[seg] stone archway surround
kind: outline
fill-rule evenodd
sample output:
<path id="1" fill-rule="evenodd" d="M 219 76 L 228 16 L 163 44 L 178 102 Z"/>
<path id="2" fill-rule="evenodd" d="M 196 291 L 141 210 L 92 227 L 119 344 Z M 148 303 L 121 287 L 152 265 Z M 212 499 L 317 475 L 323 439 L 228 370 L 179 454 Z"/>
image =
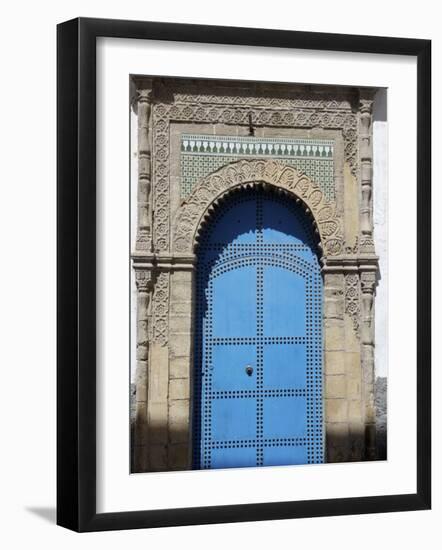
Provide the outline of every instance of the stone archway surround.
<path id="1" fill-rule="evenodd" d="M 157 258 L 156 288 L 168 298 L 169 337 L 166 345 L 152 341 L 149 346 L 149 365 L 147 379 L 147 421 L 143 427 L 148 457 L 144 462 L 148 469 L 176 469 L 191 468 L 192 418 L 194 291 L 194 278 L 193 261 L 200 231 L 208 223 L 219 202 L 232 191 L 257 185 L 267 185 L 286 193 L 302 203 L 317 231 L 322 257 L 324 284 L 324 308 L 323 312 L 324 342 L 324 414 L 327 461 L 360 460 L 364 458 L 367 420 L 363 370 L 361 364 L 361 343 L 354 330 L 349 331 L 345 313 L 347 307 L 346 277 L 341 266 L 349 259 L 343 256 L 342 220 L 336 212 L 335 204 L 327 200 L 317 184 L 294 168 L 274 160 L 251 159 L 231 163 L 203 178 L 194 188 L 187 200 L 183 202 L 173 223 L 173 254 L 168 267 Z M 162 279 L 167 271 L 170 275 L 170 289 L 162 288 Z M 359 323 L 360 311 L 359 306 L 351 321 Z M 350 266 L 350 276 L 354 276 L 358 269 Z M 167 426 L 161 425 L 161 417 L 167 417 Z"/>
<path id="2" fill-rule="evenodd" d="M 347 112 L 342 120 L 347 122 L 345 156 L 363 191 L 359 207 L 359 218 L 365 221 L 359 242 L 351 250 L 343 240 L 344 212 L 339 215 L 335 204 L 326 201 L 317 185 L 295 169 L 273 160 L 254 159 L 232 163 L 200 180 L 189 197 L 179 207 L 174 221 L 168 219 L 172 212 L 165 191 L 168 156 L 167 125 L 160 115 L 163 103 L 155 104 L 151 115 L 151 94 L 146 90 L 140 90 L 138 99 L 139 209 L 136 247 L 132 256 L 137 288 L 137 410 L 134 471 L 185 469 L 191 467 L 191 430 L 192 376 L 194 247 L 201 227 L 209 220 L 211 212 L 228 192 L 257 183 L 274 186 L 301 201 L 314 220 L 323 251 L 324 300 L 324 360 L 325 370 L 324 413 L 326 425 L 328 461 L 360 460 L 369 457 L 374 435 L 373 376 L 373 298 L 378 264 L 370 237 L 372 222 L 370 208 L 371 129 L 369 112 L 363 102 L 359 115 Z M 327 121 L 330 114 L 317 112 L 321 123 L 341 128 L 340 112 Z M 296 126 L 304 127 L 303 113 L 296 113 Z M 150 128 L 154 136 L 152 155 L 149 140 Z M 194 115 L 183 111 L 186 121 Z M 154 177 L 151 190 L 151 170 Z"/>
<path id="3" fill-rule="evenodd" d="M 287 192 L 293 195 L 295 199 L 302 201 L 306 209 L 312 216 L 318 231 L 323 252 L 323 260 L 325 264 L 328 256 L 336 256 L 342 251 L 343 245 L 341 226 L 341 220 L 337 217 L 335 204 L 327 200 L 318 185 L 305 175 L 299 172 L 294 168 L 274 160 L 242 160 L 227 165 L 204 178 L 196 185 L 190 196 L 183 204 L 178 213 L 173 232 L 173 246 L 176 253 L 193 253 L 198 234 L 206 216 L 210 216 L 210 209 L 216 207 L 217 201 L 226 193 L 241 186 L 245 187 L 258 184 L 266 184 Z"/>
<path id="4" fill-rule="evenodd" d="M 322 255 L 324 286 L 324 409 L 327 461 L 338 461 L 350 459 L 359 460 L 363 458 L 365 430 L 363 383 L 360 356 L 360 343 L 352 329 L 350 339 L 344 318 L 345 302 L 345 277 L 336 266 L 340 264 L 340 255 L 343 251 L 342 220 L 337 214 L 335 204 L 327 200 L 317 184 L 294 168 L 273 160 L 261 160 L 251 159 L 231 163 L 203 178 L 194 188 L 190 196 L 181 206 L 173 225 L 173 247 L 174 259 L 178 262 L 194 255 L 199 235 L 204 225 L 209 223 L 218 203 L 231 192 L 257 185 L 267 185 L 286 193 L 297 201 L 301 201 L 317 231 Z M 170 399 L 177 393 L 173 390 L 168 392 L 169 424 L 175 426 L 170 435 L 183 443 L 186 438 L 188 467 L 191 467 L 191 404 L 193 357 L 193 317 L 194 269 L 177 270 L 172 274 L 171 287 L 171 334 L 169 345 L 171 352 L 170 365 L 185 362 L 187 372 L 181 382 L 172 381 L 172 387 L 179 383 L 188 385 L 188 415 L 182 410 L 177 414 L 177 409 L 183 404 Z M 188 356 L 183 358 L 183 350 L 187 350 Z M 181 437 L 180 430 L 186 433 L 185 437 Z"/>

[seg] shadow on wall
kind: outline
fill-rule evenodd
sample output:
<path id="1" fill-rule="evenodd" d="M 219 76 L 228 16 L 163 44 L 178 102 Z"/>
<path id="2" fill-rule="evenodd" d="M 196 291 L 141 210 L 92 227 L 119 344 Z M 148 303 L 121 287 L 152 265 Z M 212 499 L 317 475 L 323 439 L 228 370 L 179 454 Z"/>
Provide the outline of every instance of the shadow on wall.
<path id="1" fill-rule="evenodd" d="M 376 460 L 387 460 L 387 378 L 383 377 L 376 378 L 375 392 L 376 414 Z M 181 460 L 187 461 L 187 445 L 176 445 L 177 455 L 171 457 L 172 462 L 170 467 L 163 467 L 167 462 L 166 457 L 158 456 L 153 458 L 158 460 L 157 467 L 153 467 L 151 471 L 182 470 L 185 468 L 179 466 Z M 134 462 L 134 448 L 135 402 L 136 386 L 132 383 L 131 388 L 131 439 L 130 454 L 131 473 L 137 473 Z M 338 449 L 341 449 L 350 444 L 347 435 L 345 443 L 342 436 L 335 434 L 333 447 L 328 449 L 328 453 L 334 453 L 334 458 L 333 462 L 341 462 Z M 351 455 L 358 456 L 358 440 L 363 442 L 363 433 L 358 438 L 356 434 L 352 434 L 353 446 L 355 447 L 349 449 Z M 167 426 L 157 428 L 159 436 L 163 436 Z M 181 441 L 180 434 L 174 433 L 174 440 Z M 161 447 L 156 445 L 157 452 L 161 453 Z M 187 437 L 187 432 L 182 434 L 184 439 Z M 151 434 L 153 438 L 157 440 L 155 434 Z M 166 455 L 166 449 L 164 449 L 164 455 Z"/>
<path id="2" fill-rule="evenodd" d="M 387 460 L 387 377 L 377 377 L 375 385 L 375 396 L 377 439 L 377 460 Z"/>

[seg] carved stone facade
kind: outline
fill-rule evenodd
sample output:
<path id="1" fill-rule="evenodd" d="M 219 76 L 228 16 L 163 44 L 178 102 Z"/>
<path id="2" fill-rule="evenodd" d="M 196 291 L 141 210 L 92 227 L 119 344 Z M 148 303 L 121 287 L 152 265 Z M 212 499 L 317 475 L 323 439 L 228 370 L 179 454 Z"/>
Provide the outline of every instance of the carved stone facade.
<path id="1" fill-rule="evenodd" d="M 374 90 L 316 86 L 133 77 L 133 110 L 138 116 L 138 200 L 136 241 L 133 245 L 132 262 L 136 274 L 137 308 L 136 420 L 133 445 L 134 472 L 191 469 L 194 296 L 194 268 L 199 235 L 219 203 L 231 192 L 255 186 L 271 187 L 301 203 L 316 232 L 320 249 L 324 288 L 323 321 L 324 416 L 326 444 L 326 462 L 375 459 L 374 357 L 374 300 L 378 268 L 373 239 L 372 186 L 372 107 Z M 208 163 L 200 165 L 201 176 L 183 189 L 182 182 L 183 140 L 190 136 L 201 136 L 201 151 L 215 154 L 217 135 L 229 143 L 239 138 L 238 152 L 223 165 L 217 156 L 217 169 L 208 173 L 201 172 Z M 292 145 L 293 139 L 312 147 L 311 167 L 325 145 L 333 148 L 331 184 L 318 181 L 283 158 L 287 153 L 272 154 L 256 146 L 258 140 Z M 225 145 L 224 154 L 232 155 L 233 147 Z M 215 138 L 212 147 L 206 137 Z"/>

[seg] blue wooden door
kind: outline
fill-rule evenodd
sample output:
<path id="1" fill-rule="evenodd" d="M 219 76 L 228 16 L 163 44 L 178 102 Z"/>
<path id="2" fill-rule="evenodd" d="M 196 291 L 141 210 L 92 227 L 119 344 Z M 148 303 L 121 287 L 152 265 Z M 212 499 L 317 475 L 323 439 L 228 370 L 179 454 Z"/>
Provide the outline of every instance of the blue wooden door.
<path id="1" fill-rule="evenodd" d="M 302 210 L 292 202 L 260 190 L 235 194 L 218 212 L 200 243 L 197 270 L 197 304 L 195 354 L 194 421 L 193 439 L 195 468 L 220 468 L 313 463 L 323 462 L 322 389 L 322 281 L 309 221 Z"/>

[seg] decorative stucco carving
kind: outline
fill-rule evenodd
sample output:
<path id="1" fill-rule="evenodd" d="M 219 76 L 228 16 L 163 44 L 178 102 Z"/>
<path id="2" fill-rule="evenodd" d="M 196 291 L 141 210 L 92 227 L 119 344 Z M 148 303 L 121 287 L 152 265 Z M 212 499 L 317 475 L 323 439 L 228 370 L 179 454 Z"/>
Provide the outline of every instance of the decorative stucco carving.
<path id="1" fill-rule="evenodd" d="M 367 99 L 361 96 L 360 103 L 360 142 L 359 146 L 360 154 L 361 176 L 361 195 L 360 218 L 361 233 L 360 248 L 362 253 L 373 253 L 374 249 L 373 230 L 372 199 L 372 111 L 373 101 L 371 97 Z"/>
<path id="2" fill-rule="evenodd" d="M 152 341 L 159 343 L 163 345 L 167 344 L 169 327 L 168 326 L 169 311 L 170 279 L 169 272 L 162 271 L 157 274 L 154 291 L 152 310 L 153 328 L 151 336 Z"/>
<path id="3" fill-rule="evenodd" d="M 374 294 L 377 280 L 376 276 L 376 272 L 373 271 L 361 272 L 361 290 L 362 312 L 361 318 L 363 327 L 362 334 L 362 344 L 374 345 L 373 322 L 374 317 L 373 312 Z"/>
<path id="4" fill-rule="evenodd" d="M 359 275 L 356 273 L 350 273 L 345 276 L 345 310 L 347 314 L 351 317 L 353 323 L 353 327 L 357 335 L 359 335 L 360 302 L 360 288 Z"/>
<path id="5" fill-rule="evenodd" d="M 154 274 L 152 270 L 136 270 L 135 275 L 136 284 L 138 292 L 137 295 L 137 361 L 147 365 L 148 357 L 150 319 L 150 309 L 152 292 L 154 284 Z"/>
<path id="6" fill-rule="evenodd" d="M 151 155 L 149 139 L 149 131 L 151 108 L 151 92 L 148 90 L 138 90 L 138 192 L 138 218 L 137 237 L 135 247 L 138 250 L 151 250 L 152 244 L 152 210 L 151 203 L 152 199 L 151 194 Z"/>
<path id="7" fill-rule="evenodd" d="M 227 165 L 204 178 L 195 186 L 191 194 L 181 207 L 178 213 L 174 229 L 174 252 L 189 254 L 193 253 L 195 243 L 207 212 L 225 193 L 240 187 L 247 187 L 259 184 L 267 184 L 286 191 L 303 202 L 308 212 L 312 215 L 318 231 L 325 259 L 329 256 L 341 254 L 343 243 L 340 219 L 337 217 L 335 203 L 327 200 L 317 184 L 291 166 L 275 160 L 242 160 Z"/>
<path id="8" fill-rule="evenodd" d="M 159 252 L 169 251 L 170 245 L 170 218 L 169 213 L 170 189 L 169 184 L 170 122 L 219 123 L 237 125 L 248 125 L 250 115 L 252 115 L 254 126 L 333 129 L 341 131 L 344 139 L 344 156 L 354 175 L 358 176 L 358 118 L 347 101 L 341 102 L 330 99 L 313 99 L 305 95 L 296 99 L 284 98 L 260 97 L 258 103 L 254 105 L 246 102 L 251 98 L 244 96 L 205 96 L 208 103 L 202 100 L 200 95 L 174 93 L 174 101 L 153 103 L 153 137 L 154 225 L 154 249 Z M 338 254 L 340 251 L 338 242 L 329 239 L 329 253 Z"/>
<path id="9" fill-rule="evenodd" d="M 135 274 L 136 280 L 136 285 L 139 292 L 149 292 L 152 290 L 154 281 L 154 275 L 152 270 L 137 269 Z"/>
<path id="10" fill-rule="evenodd" d="M 359 238 L 357 235 L 352 246 L 350 245 L 346 242 L 344 242 L 344 250 L 346 254 L 350 255 L 354 255 L 358 253 L 359 249 Z"/>
<path id="11" fill-rule="evenodd" d="M 291 90 L 288 92 L 281 89 L 276 92 L 273 84 L 272 87 L 267 89 L 261 85 L 260 93 L 252 95 L 249 90 L 236 90 L 234 94 L 226 94 L 224 89 L 220 87 L 214 87 L 213 93 L 200 93 L 196 88 L 180 86 L 180 91 L 174 93 L 174 99 L 176 103 L 189 103 L 197 105 L 205 104 L 218 105 L 228 105 L 277 108 L 288 109 L 300 108 L 305 109 L 338 110 L 351 110 L 352 106 L 352 102 L 351 93 L 347 97 L 337 98 L 337 93 L 321 91 L 316 94 L 306 94 L 305 90 Z"/>

